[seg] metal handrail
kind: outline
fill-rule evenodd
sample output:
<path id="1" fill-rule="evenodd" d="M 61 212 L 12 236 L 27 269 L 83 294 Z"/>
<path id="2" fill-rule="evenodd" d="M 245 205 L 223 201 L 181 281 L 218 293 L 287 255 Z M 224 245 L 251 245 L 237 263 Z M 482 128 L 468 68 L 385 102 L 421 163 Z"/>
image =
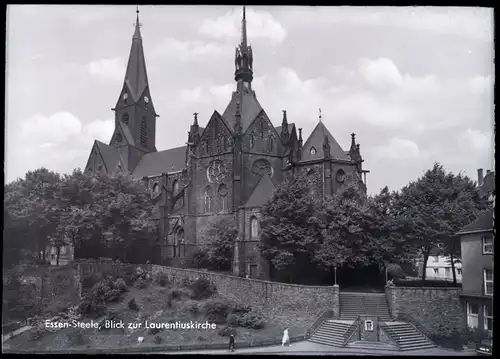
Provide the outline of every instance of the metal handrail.
<path id="1" fill-rule="evenodd" d="M 351 325 L 348 329 L 344 335 L 344 341 L 343 346 L 345 346 L 347 345 L 349 341 L 355 333 L 357 328 L 358 329 L 359 329 L 360 319 L 359 315 L 356 320 Z"/>
<path id="2" fill-rule="evenodd" d="M 312 335 L 325 320 L 330 318 L 333 317 L 333 311 L 332 309 L 328 309 L 324 311 L 323 312 L 320 316 L 314 323 L 310 325 L 306 331 L 305 335 L 308 339 Z"/>
<path id="3" fill-rule="evenodd" d="M 393 329 L 388 326 L 388 325 L 384 323 L 380 324 L 380 322 L 378 323 L 379 329 L 380 329 L 384 331 L 390 339 L 395 345 L 399 350 L 400 348 L 400 346 L 398 342 L 395 338 L 398 338 L 399 340 L 399 336 L 395 333 Z"/>

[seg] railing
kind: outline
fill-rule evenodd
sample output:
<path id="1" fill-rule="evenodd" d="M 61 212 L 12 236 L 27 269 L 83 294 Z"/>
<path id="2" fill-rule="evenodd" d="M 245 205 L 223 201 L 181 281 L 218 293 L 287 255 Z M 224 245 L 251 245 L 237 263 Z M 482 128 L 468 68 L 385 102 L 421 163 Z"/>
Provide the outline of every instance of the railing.
<path id="1" fill-rule="evenodd" d="M 343 346 L 347 346 L 348 343 L 355 333 L 359 332 L 360 319 L 359 315 L 356 320 L 354 322 L 348 329 L 344 335 L 344 341 Z"/>
<path id="2" fill-rule="evenodd" d="M 320 316 L 306 331 L 305 335 L 308 340 L 311 336 L 325 320 L 326 320 L 333 317 L 333 310 L 331 309 L 326 309 Z"/>
<path id="3" fill-rule="evenodd" d="M 398 320 L 407 322 L 411 324 L 412 325 L 423 334 L 424 334 L 427 339 L 431 344 L 435 345 L 435 343 L 430 339 L 428 331 L 421 325 L 419 321 L 409 314 L 405 313 L 399 313 L 397 318 Z"/>
<path id="4" fill-rule="evenodd" d="M 398 340 L 396 340 L 396 338 L 399 339 L 399 335 L 396 334 L 391 327 L 384 323 L 380 324 L 380 321 L 378 325 L 380 331 L 381 330 L 386 333 L 389 338 L 394 345 L 399 349 L 400 349 L 400 346 Z"/>

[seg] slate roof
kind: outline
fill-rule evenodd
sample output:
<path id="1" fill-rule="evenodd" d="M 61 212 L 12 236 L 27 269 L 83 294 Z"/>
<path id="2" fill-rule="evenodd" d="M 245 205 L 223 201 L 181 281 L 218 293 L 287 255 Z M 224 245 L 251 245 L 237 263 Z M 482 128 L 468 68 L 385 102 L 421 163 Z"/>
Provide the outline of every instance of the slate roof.
<path id="1" fill-rule="evenodd" d="M 485 231 L 485 232 L 493 230 L 493 209 L 487 211 L 473 222 L 463 227 L 457 234 L 468 234 L 466 233 Z"/>
<path id="2" fill-rule="evenodd" d="M 113 147 L 107 145 L 97 140 L 96 139 L 96 144 L 98 148 L 98 150 L 101 155 L 108 173 L 112 173 L 116 167 L 118 163 L 120 158 L 120 154 L 119 154 L 117 149 Z"/>
<path id="3" fill-rule="evenodd" d="M 486 175 L 483 180 L 483 183 L 479 190 L 481 194 L 485 195 L 486 194 L 492 193 L 495 189 L 495 172 L 491 172 L 487 174 Z"/>
<path id="4" fill-rule="evenodd" d="M 133 100 L 136 102 L 148 86 L 148 82 L 145 59 L 144 54 L 142 40 L 139 23 L 137 21 L 136 25 L 126 71 L 125 79 L 125 83 Z"/>
<path id="5" fill-rule="evenodd" d="M 133 145 L 134 143 L 132 135 L 128 126 L 123 123 L 122 121 L 118 121 L 118 123 L 126 140 L 128 144 L 132 144 Z"/>
<path id="6" fill-rule="evenodd" d="M 262 207 L 271 197 L 275 189 L 275 186 L 272 181 L 270 177 L 266 173 L 260 180 L 252 193 L 249 198 L 244 207 L 249 208 Z"/>
<path id="7" fill-rule="evenodd" d="M 322 121 L 319 121 L 317 125 L 314 129 L 309 137 L 305 142 L 303 146 L 302 159 L 301 161 L 308 161 L 313 160 L 320 159 L 324 158 L 323 147 L 324 139 L 325 135 L 328 136 L 329 143 L 331 151 L 331 158 L 345 160 L 349 160 L 349 158 L 341 147 L 328 130 L 325 126 Z M 313 155 L 310 152 L 310 148 L 314 146 L 317 152 Z"/>
<path id="8" fill-rule="evenodd" d="M 187 146 L 183 146 L 162 151 L 149 153 L 143 156 L 133 173 L 134 177 L 140 178 L 148 176 L 158 175 L 162 173 L 169 173 L 183 170 L 185 167 L 186 152 Z"/>
<path id="9" fill-rule="evenodd" d="M 232 131 L 233 130 L 236 122 L 235 118 L 236 110 L 236 102 L 240 100 L 241 124 L 243 133 L 247 130 L 250 125 L 260 112 L 262 108 L 255 95 L 253 91 L 243 88 L 241 93 L 233 92 L 231 100 L 227 107 L 222 116 L 227 122 Z"/>

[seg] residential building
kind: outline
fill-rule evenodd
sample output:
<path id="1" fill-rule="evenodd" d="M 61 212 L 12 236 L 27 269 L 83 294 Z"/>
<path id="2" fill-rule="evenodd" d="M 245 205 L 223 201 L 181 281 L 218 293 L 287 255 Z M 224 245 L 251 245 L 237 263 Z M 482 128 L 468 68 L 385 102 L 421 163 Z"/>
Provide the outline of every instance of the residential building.
<path id="1" fill-rule="evenodd" d="M 493 306 L 494 268 L 493 264 L 494 250 L 493 210 L 489 210 L 475 221 L 464 227 L 457 233 L 461 239 L 462 283 L 462 296 L 464 301 L 468 326 L 472 328 L 478 328 L 491 332 L 493 328 Z"/>
<path id="2" fill-rule="evenodd" d="M 430 255 L 427 261 L 426 270 L 426 276 L 425 276 L 427 280 L 438 280 L 453 281 L 453 275 L 450 257 L 444 256 L 439 254 L 437 250 L 433 250 Z M 455 274 L 457 282 L 462 282 L 462 267 L 461 263 L 455 263 L 454 266 Z M 421 259 L 417 262 L 417 266 L 419 271 L 419 277 L 422 277 L 423 263 L 423 259 Z"/>

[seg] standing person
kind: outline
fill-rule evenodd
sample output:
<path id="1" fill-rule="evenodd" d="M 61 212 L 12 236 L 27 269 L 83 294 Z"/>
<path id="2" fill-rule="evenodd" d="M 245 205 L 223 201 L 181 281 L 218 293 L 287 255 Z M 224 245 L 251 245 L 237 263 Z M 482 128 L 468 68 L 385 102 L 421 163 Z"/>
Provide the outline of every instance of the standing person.
<path id="1" fill-rule="evenodd" d="M 229 349 L 233 352 L 234 352 L 234 348 L 235 342 L 234 336 L 232 333 L 229 337 Z"/>
<path id="2" fill-rule="evenodd" d="M 286 327 L 283 333 L 282 344 L 283 347 L 286 344 L 288 344 L 288 346 L 292 346 L 290 344 L 290 340 L 288 331 L 288 327 L 287 329 Z"/>

